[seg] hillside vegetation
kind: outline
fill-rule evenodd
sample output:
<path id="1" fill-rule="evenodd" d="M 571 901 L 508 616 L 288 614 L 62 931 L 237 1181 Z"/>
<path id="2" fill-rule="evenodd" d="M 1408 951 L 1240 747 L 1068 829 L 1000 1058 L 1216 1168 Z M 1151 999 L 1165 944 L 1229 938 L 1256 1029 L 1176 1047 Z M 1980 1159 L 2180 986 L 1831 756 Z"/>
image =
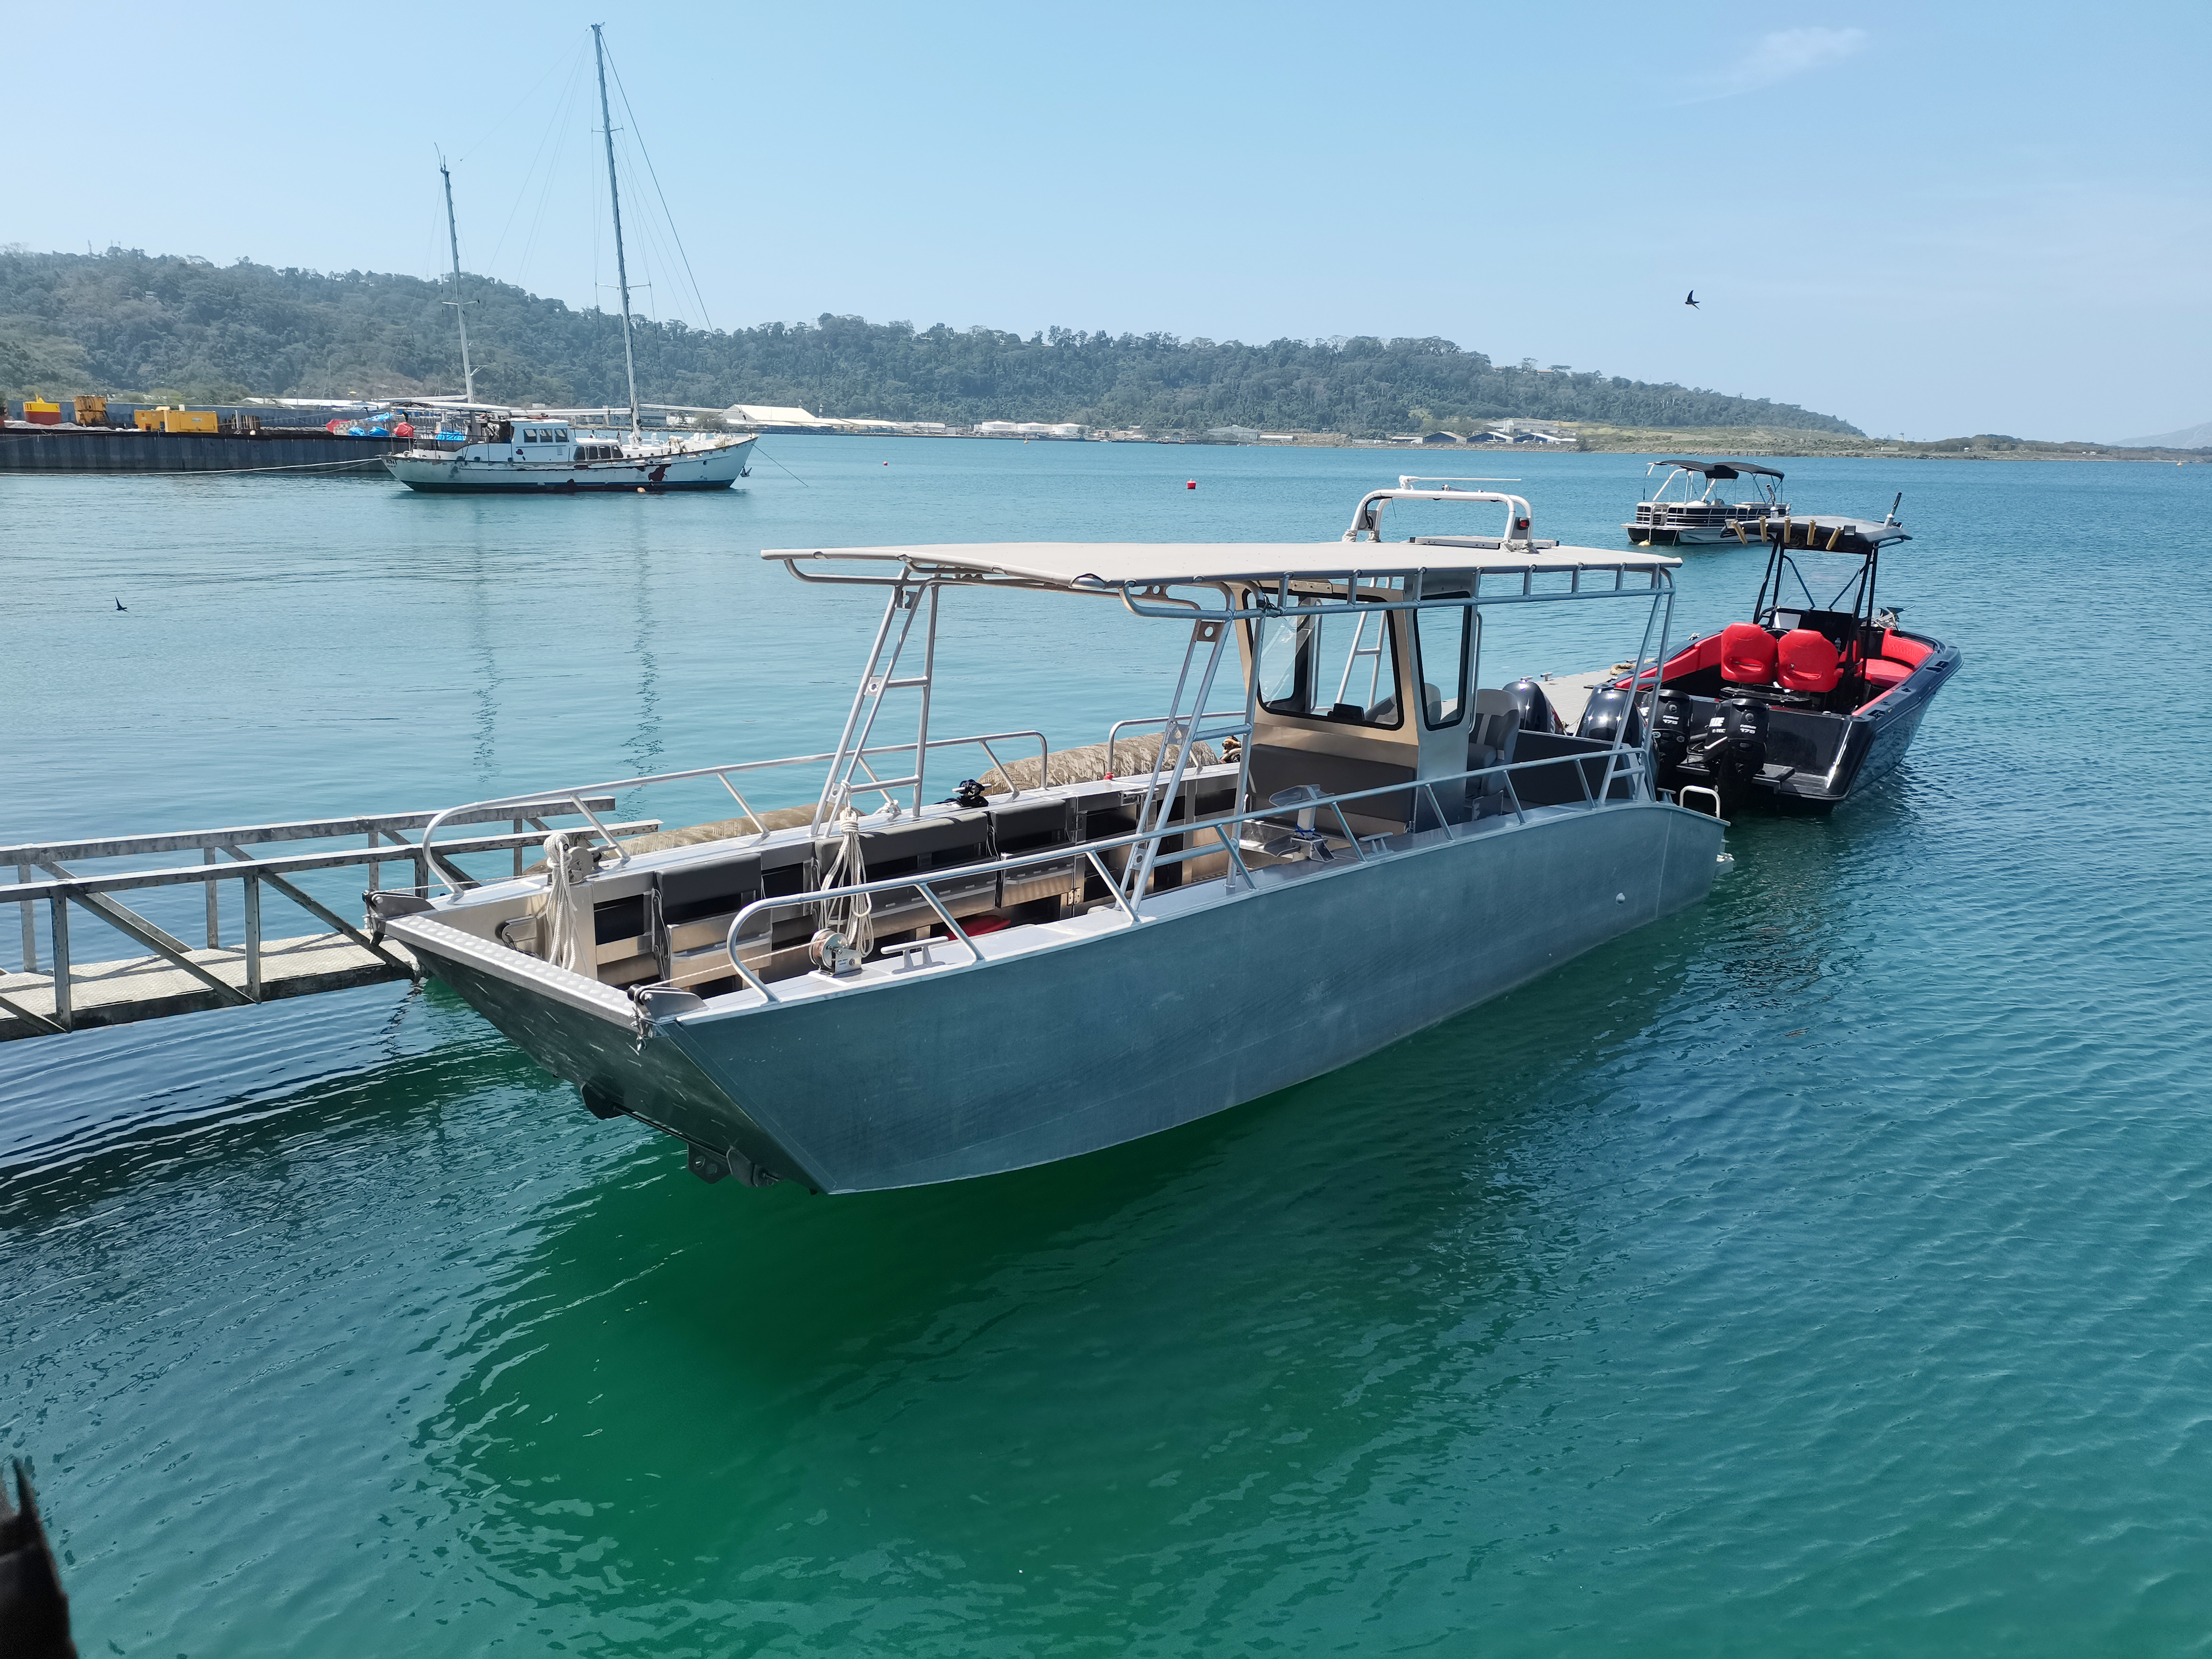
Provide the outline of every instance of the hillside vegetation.
<path id="1" fill-rule="evenodd" d="M 1466 426 L 1504 416 L 1592 421 L 1619 427 L 1762 428 L 1856 434 L 1847 422 L 1790 405 L 1607 376 L 1502 366 L 1443 338 L 1279 340 L 1261 345 L 1054 328 L 1031 336 L 824 315 L 812 324 L 774 323 L 724 332 L 643 321 L 634 336 L 641 397 L 648 402 L 715 407 L 738 403 L 800 404 L 819 414 L 971 423 L 981 419 L 1062 421 L 1178 432 L 1228 425 L 1372 434 Z M 118 249 L 96 256 L 13 250 L 0 253 L 0 389 L 64 395 L 80 391 L 212 402 L 252 396 L 408 396 L 459 390 L 459 357 L 448 288 L 411 276 L 234 265 Z M 511 404 L 597 404 L 624 398 L 619 320 L 478 277 L 465 281 L 479 398 Z"/>

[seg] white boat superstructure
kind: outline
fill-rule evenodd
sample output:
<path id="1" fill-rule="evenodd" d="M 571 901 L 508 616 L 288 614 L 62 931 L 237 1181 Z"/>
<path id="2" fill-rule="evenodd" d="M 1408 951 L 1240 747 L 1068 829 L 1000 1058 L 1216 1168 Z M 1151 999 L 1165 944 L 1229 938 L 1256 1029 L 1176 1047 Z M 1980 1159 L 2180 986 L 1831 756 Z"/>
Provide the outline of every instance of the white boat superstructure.
<path id="1" fill-rule="evenodd" d="M 1631 684 L 1664 659 L 1675 558 L 1535 542 L 1525 499 L 1482 491 L 1376 490 L 1340 540 L 1291 544 L 989 544 L 770 550 L 800 580 L 878 587 L 886 603 L 834 752 L 708 767 L 531 796 L 572 799 L 715 778 L 741 808 L 738 819 L 625 842 L 594 825 L 551 842 L 543 872 L 477 879 L 421 842 L 441 882 L 371 895 L 371 927 L 397 939 L 605 1117 L 627 1114 L 686 1141 L 694 1173 L 841 1193 L 963 1179 L 1071 1157 L 1193 1120 L 1340 1066 L 1705 897 L 1721 863 L 1722 823 L 1662 798 L 1632 721 L 1567 734 L 1527 688 L 1482 689 L 1484 617 L 1603 605 L 1624 615 Z M 1168 713 L 1101 723 L 1103 744 L 1054 753 L 1039 731 L 936 737 L 928 717 L 942 602 L 980 588 L 1115 603 L 1185 637 Z M 1401 501 L 1503 504 L 1504 532 L 1380 541 L 1384 509 Z M 811 805 L 763 813 L 746 800 L 796 768 L 811 774 Z M 945 762 L 963 751 L 994 765 L 941 800 Z"/>

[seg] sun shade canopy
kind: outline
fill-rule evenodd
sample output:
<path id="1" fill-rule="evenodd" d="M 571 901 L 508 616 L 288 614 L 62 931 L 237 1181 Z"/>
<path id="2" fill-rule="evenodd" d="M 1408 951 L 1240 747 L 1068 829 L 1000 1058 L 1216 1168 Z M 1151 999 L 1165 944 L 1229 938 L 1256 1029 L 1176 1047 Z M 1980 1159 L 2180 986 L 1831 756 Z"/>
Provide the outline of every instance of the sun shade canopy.
<path id="1" fill-rule="evenodd" d="M 764 550 L 763 558 L 787 562 L 798 574 L 802 562 L 879 562 L 908 565 L 917 574 L 963 573 L 1078 592 L 1187 583 L 1333 577 L 1354 570 L 1369 578 L 1427 572 L 1543 572 L 1601 569 L 1649 570 L 1676 568 L 1680 559 L 1653 552 L 1526 544 L 1483 546 L 1478 538 L 1441 538 L 1432 541 L 1173 544 L 1170 543 L 992 543 Z"/>
<path id="2" fill-rule="evenodd" d="M 1681 458 L 1671 458 L 1654 463 L 1698 473 L 1714 480 L 1729 480 L 1747 474 L 1782 479 L 1785 475 L 1781 471 L 1747 463 L 1735 462 L 1723 463 Z"/>

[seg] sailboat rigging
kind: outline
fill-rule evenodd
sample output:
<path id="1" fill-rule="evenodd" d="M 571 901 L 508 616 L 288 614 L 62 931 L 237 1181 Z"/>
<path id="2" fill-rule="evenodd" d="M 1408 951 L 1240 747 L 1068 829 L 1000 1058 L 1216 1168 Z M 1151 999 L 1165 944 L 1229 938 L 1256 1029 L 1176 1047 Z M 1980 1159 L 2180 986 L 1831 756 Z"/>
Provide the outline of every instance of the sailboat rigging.
<path id="1" fill-rule="evenodd" d="M 629 416 L 627 441 L 605 442 L 606 434 L 579 434 L 563 416 L 477 406 L 465 322 L 460 326 L 465 398 L 471 415 L 465 440 L 459 448 L 414 448 L 384 459 L 396 479 L 417 491 L 485 493 L 644 491 L 726 489 L 747 474 L 755 435 L 647 438 L 642 428 L 635 372 L 632 313 L 601 24 L 592 26 L 619 288 Z M 450 173 L 441 158 L 453 261 L 456 315 L 460 316 L 460 270 Z"/>

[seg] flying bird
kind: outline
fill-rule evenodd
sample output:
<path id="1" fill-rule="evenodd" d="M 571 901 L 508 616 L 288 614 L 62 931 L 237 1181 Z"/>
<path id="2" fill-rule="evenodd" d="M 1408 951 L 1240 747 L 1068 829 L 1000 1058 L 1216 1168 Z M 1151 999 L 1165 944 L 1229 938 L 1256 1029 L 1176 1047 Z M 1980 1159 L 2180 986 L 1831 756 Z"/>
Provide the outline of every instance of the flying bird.
<path id="1" fill-rule="evenodd" d="M 1689 291 L 1685 301 L 1686 306 L 1696 308 L 1701 308 L 1701 303 L 1696 299 L 1693 289 Z"/>
<path id="2" fill-rule="evenodd" d="M 118 611 L 126 611 L 127 608 L 118 597 L 114 599 L 115 607 Z"/>

